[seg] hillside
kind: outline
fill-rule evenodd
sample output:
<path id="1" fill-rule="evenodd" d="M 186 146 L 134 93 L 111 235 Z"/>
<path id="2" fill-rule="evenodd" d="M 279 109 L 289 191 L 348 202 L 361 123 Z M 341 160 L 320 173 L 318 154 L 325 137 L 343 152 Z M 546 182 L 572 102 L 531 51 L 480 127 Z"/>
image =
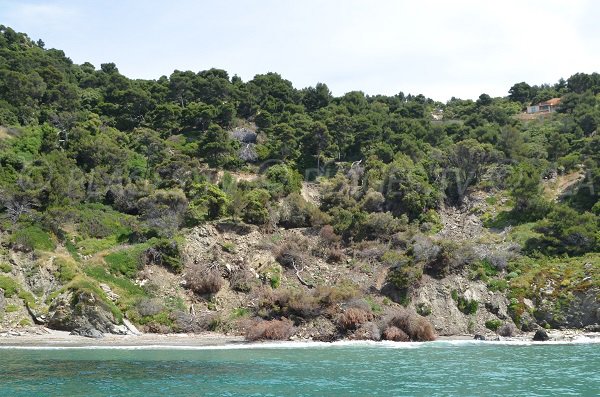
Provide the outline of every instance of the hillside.
<path id="1" fill-rule="evenodd" d="M 600 75 L 579 73 L 551 85 L 515 84 L 502 99 L 482 94 L 476 101 L 456 99 L 441 104 L 421 95 L 369 96 L 357 91 L 335 98 L 323 82 L 300 90 L 276 73 L 259 74 L 247 83 L 223 70 L 177 71 L 154 80 L 132 80 L 120 74 L 115 64 L 74 64 L 65 54 L 0 25 L 0 332 L 41 332 L 43 326 L 97 338 L 103 333 L 214 331 L 245 335 L 249 339 L 353 339 L 429 340 L 438 335 L 472 334 L 507 335 L 544 328 L 600 328 L 600 133 Z M 561 97 L 557 111 L 538 118 L 521 117 L 526 105 Z"/>

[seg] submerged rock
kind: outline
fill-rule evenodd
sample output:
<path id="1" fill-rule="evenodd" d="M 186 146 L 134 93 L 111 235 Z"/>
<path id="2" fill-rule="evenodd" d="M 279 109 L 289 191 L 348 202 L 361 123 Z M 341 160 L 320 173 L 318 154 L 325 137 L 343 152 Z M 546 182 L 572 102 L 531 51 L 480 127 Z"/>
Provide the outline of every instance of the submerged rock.
<path id="1" fill-rule="evenodd" d="M 538 329 L 533 337 L 533 341 L 547 341 L 550 339 L 545 329 L 540 329 L 539 330 Z"/>

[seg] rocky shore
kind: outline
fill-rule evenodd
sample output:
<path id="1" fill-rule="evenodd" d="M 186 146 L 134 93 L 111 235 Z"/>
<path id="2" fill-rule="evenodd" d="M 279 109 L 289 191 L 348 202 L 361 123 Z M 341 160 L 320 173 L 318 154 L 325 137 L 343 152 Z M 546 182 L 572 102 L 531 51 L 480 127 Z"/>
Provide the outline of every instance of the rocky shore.
<path id="1" fill-rule="evenodd" d="M 196 334 L 132 334 L 124 335 L 106 334 L 101 338 L 91 338 L 72 334 L 66 331 L 51 330 L 43 327 L 32 327 L 19 330 L 0 330 L 0 348 L 21 347 L 53 347 L 57 348 L 66 347 L 182 347 L 232 346 L 250 343 L 241 336 L 207 332 Z M 571 343 L 587 342 L 600 343 L 600 332 L 577 329 L 566 329 L 562 330 L 551 330 L 545 331 L 547 338 L 538 342 Z M 462 341 L 479 340 L 483 342 L 530 342 L 536 340 L 536 332 L 525 332 L 512 337 L 504 337 L 494 334 L 480 335 L 463 334 L 437 337 L 436 341 Z M 295 339 L 294 343 L 313 342 L 309 339 Z"/>

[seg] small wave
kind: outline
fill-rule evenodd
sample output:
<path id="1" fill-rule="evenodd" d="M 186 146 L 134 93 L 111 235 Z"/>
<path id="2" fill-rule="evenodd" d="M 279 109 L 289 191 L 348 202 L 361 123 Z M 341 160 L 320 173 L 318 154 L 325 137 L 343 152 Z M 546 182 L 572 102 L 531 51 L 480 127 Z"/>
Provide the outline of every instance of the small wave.
<path id="1" fill-rule="evenodd" d="M 326 348 L 359 348 L 412 349 L 428 347 L 442 348 L 447 347 L 474 346 L 496 345 L 517 346 L 556 345 L 600 344 L 600 338 L 595 338 L 580 336 L 570 340 L 553 340 L 542 342 L 527 340 L 490 340 L 486 341 L 476 340 L 439 340 L 431 342 L 403 342 L 381 341 L 356 341 L 344 340 L 332 342 L 302 341 L 237 343 L 217 345 L 154 344 L 140 345 L 101 345 L 40 346 L 30 345 L 26 346 L 12 345 L 0 345 L 0 350 L 120 350 L 236 350 L 259 349 L 303 349 Z"/>

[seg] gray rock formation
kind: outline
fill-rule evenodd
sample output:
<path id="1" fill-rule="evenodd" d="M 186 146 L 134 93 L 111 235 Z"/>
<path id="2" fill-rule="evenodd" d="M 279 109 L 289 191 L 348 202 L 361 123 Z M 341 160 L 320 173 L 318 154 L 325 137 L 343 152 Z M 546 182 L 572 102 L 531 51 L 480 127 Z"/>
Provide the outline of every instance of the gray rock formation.
<path id="1" fill-rule="evenodd" d="M 117 328 L 117 321 L 114 317 L 110 309 L 106 304 L 91 293 L 85 292 L 68 292 L 58 296 L 50 306 L 49 315 L 48 327 L 54 329 L 69 331 L 84 329 L 94 329 L 102 333 L 114 333 L 119 330 Z"/>

